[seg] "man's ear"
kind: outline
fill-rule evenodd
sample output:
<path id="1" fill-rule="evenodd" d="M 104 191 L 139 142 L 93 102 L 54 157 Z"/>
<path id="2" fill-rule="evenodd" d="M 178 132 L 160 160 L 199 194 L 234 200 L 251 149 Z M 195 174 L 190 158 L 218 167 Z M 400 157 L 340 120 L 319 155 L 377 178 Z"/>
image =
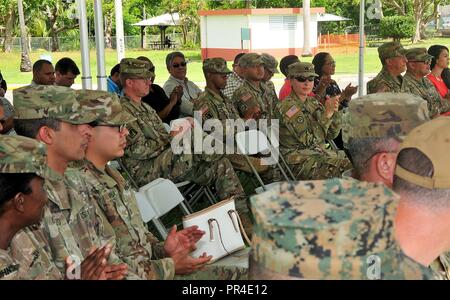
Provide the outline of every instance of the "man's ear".
<path id="1" fill-rule="evenodd" d="M 47 145 L 49 145 L 53 144 L 55 137 L 55 131 L 52 129 L 46 126 L 42 126 L 39 130 L 36 139 L 37 137 L 37 140 L 41 141 Z"/>
<path id="2" fill-rule="evenodd" d="M 375 159 L 377 159 L 376 164 L 377 172 L 380 177 L 384 179 L 385 182 L 390 182 L 388 183 L 392 184 L 393 176 L 395 171 L 396 159 L 396 155 L 393 153 L 382 153 Z"/>
<path id="3" fill-rule="evenodd" d="M 24 197 L 23 193 L 19 193 L 15 195 L 12 201 L 13 201 L 13 205 L 16 210 L 22 213 L 26 212 L 25 211 L 24 204 Z"/>

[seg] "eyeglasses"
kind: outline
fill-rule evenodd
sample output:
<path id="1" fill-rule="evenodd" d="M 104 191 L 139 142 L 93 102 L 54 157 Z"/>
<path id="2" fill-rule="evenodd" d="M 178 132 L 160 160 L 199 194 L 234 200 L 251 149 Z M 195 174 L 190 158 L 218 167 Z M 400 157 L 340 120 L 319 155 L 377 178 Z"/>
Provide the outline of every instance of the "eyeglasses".
<path id="1" fill-rule="evenodd" d="M 99 124 L 98 121 L 95 121 L 88 124 L 88 125 L 92 127 L 104 126 L 108 127 L 117 128 L 119 133 L 121 133 L 127 128 L 126 125 L 127 124 L 115 125 Z"/>
<path id="2" fill-rule="evenodd" d="M 186 67 L 187 63 L 188 62 L 182 62 L 178 64 L 173 64 L 172 67 L 175 68 L 179 68 L 181 66 L 182 67 Z"/>
<path id="3" fill-rule="evenodd" d="M 305 77 L 303 76 L 299 76 L 294 78 L 296 79 L 296 80 L 300 82 L 306 82 L 307 80 L 311 82 L 312 82 L 316 79 L 315 78 L 314 76 Z"/>

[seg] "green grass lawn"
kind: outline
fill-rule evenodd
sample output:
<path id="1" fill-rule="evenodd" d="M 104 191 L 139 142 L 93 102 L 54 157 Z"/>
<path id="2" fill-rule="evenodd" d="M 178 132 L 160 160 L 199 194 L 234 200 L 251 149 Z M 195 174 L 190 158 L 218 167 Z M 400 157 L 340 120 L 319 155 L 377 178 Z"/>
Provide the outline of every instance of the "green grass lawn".
<path id="1" fill-rule="evenodd" d="M 20 59 L 20 52 L 14 52 L 12 53 L 0 53 L 0 69 L 6 81 L 10 84 L 26 84 L 30 82 L 32 77 L 31 73 L 22 73 L 19 71 Z M 331 52 L 337 64 L 336 71 L 337 74 L 358 74 L 358 48 L 346 48 L 343 55 L 342 47 L 339 52 L 334 53 L 333 49 L 320 49 L 323 51 Z M 168 73 L 165 66 L 165 58 L 169 51 L 141 50 L 126 50 L 126 57 L 148 56 L 156 66 L 156 82 L 160 84 L 164 83 L 168 77 Z M 203 82 L 204 78 L 201 68 L 201 59 L 200 50 L 187 50 L 183 52 L 189 61 L 188 70 L 188 78 L 193 81 L 198 82 Z M 31 57 L 32 62 L 36 61 L 42 54 L 50 54 L 54 63 L 63 57 L 70 57 L 77 63 L 81 71 L 81 53 L 76 51 L 68 52 L 60 52 L 50 53 L 43 51 L 36 51 L 31 53 Z M 377 48 L 373 47 L 369 47 L 365 49 L 365 73 L 377 73 L 381 67 L 378 57 Z M 402 41 L 406 48 L 417 47 L 428 47 L 434 44 L 448 45 L 450 38 L 434 38 L 412 45 L 408 40 Z M 108 49 L 105 52 L 106 66 L 106 74 L 109 75 L 109 71 L 117 62 L 117 55 L 114 50 Z M 96 61 L 96 53 L 92 50 L 90 54 L 91 62 L 91 72 L 93 79 L 93 83 L 96 83 L 96 76 L 97 72 Z M 312 57 L 305 57 L 300 60 L 311 62 Z M 283 74 L 276 74 L 275 78 L 282 78 Z M 75 83 L 81 83 L 80 75 Z M 229 65 L 231 68 L 231 61 Z"/>

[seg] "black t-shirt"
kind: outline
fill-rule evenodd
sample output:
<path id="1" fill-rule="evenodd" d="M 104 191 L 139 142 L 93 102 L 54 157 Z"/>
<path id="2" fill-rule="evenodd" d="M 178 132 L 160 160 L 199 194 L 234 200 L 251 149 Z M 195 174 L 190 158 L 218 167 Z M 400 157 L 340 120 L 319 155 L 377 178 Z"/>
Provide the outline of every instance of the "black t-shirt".
<path id="1" fill-rule="evenodd" d="M 151 85 L 152 91 L 148 95 L 142 98 L 143 102 L 151 106 L 157 112 L 161 111 L 170 103 L 170 99 L 166 95 L 163 89 L 159 85 L 153 84 Z M 169 125 L 171 120 L 178 119 L 180 114 L 180 103 L 177 103 L 172 109 L 166 118 L 161 121 L 165 122 Z"/>

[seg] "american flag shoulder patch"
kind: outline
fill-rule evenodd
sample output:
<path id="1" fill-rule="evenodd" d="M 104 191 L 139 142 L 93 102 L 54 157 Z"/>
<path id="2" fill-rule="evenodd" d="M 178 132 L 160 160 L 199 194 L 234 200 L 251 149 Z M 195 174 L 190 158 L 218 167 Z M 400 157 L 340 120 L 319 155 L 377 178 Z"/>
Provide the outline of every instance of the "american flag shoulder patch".
<path id="1" fill-rule="evenodd" d="M 286 113 L 286 115 L 290 118 L 296 114 L 296 113 L 300 111 L 299 110 L 294 104 Z"/>

